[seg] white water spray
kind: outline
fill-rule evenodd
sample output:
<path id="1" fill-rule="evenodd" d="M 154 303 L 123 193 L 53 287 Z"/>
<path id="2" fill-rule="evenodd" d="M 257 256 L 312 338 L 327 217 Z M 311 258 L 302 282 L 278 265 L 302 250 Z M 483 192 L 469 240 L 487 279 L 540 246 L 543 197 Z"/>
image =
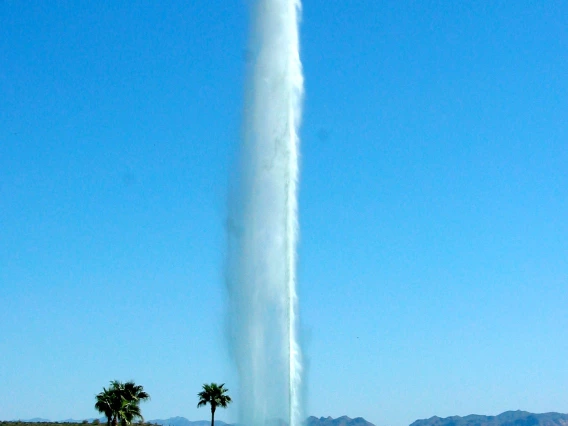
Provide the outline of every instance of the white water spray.
<path id="1" fill-rule="evenodd" d="M 230 200 L 228 261 L 229 323 L 232 350 L 238 367 L 240 386 L 238 400 L 241 424 L 247 426 L 265 426 L 275 420 L 283 420 L 291 426 L 300 426 L 302 413 L 300 392 L 302 376 L 301 353 L 298 341 L 298 304 L 296 288 L 296 249 L 298 237 L 297 204 L 298 158 L 298 128 L 300 123 L 303 80 L 299 51 L 298 24 L 301 0 L 257 0 L 254 12 L 250 49 L 250 76 L 246 96 L 244 134 L 237 181 Z"/>

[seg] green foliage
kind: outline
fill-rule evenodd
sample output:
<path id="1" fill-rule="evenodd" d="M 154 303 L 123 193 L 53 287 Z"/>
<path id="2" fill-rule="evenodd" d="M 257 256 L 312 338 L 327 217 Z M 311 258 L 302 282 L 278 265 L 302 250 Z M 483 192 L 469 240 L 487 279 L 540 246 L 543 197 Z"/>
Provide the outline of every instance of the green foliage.
<path id="1" fill-rule="evenodd" d="M 19 420 L 17 421 L 0 421 L 0 426 L 59 426 L 63 423 L 58 422 L 28 422 Z M 64 423 L 67 426 L 84 426 L 84 423 Z"/>
<path id="2" fill-rule="evenodd" d="M 224 387 L 224 384 L 218 385 L 215 382 L 210 384 L 204 384 L 202 391 L 198 393 L 199 401 L 197 407 L 206 406 L 204 405 L 211 404 L 211 410 L 214 412 L 217 406 L 224 408 L 226 408 L 232 401 L 230 397 L 227 393 L 228 389 Z"/>
<path id="3" fill-rule="evenodd" d="M 211 408 L 212 419 L 211 422 L 211 426 L 214 426 L 214 417 L 217 406 L 218 407 L 226 408 L 232 401 L 230 397 L 227 393 L 228 389 L 224 387 L 224 384 L 219 385 L 215 383 L 205 384 L 202 386 L 203 390 L 198 393 L 199 401 L 197 407 L 205 406 L 209 404 Z"/>
<path id="4" fill-rule="evenodd" d="M 143 422 L 143 417 L 139 406 L 140 402 L 150 399 L 149 394 L 143 390 L 143 386 L 137 385 L 132 381 L 124 383 L 116 380 L 110 382 L 109 389 L 103 387 L 103 391 L 96 395 L 95 409 L 104 414 L 107 418 L 107 426 L 117 426 L 119 422 L 123 426 L 130 426 L 134 420 L 139 419 Z"/>

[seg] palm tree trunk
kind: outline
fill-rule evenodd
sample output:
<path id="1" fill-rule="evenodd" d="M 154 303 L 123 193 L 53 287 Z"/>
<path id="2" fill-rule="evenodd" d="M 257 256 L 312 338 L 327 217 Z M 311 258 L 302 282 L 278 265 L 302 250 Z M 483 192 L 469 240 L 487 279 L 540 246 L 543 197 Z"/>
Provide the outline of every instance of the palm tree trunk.
<path id="1" fill-rule="evenodd" d="M 211 413 L 212 411 L 212 415 L 211 426 L 214 426 L 214 420 L 215 410 L 212 406 Z"/>

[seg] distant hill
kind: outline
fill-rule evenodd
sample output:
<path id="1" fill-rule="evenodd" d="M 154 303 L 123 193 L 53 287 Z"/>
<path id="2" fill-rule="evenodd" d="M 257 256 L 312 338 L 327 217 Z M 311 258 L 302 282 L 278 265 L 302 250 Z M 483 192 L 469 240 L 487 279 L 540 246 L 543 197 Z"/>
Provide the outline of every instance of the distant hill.
<path id="1" fill-rule="evenodd" d="M 443 418 L 435 416 L 428 419 L 414 421 L 410 426 L 568 426 L 568 414 L 551 413 L 536 414 L 518 410 L 520 411 L 508 411 L 496 416 L 470 415 L 462 417 L 458 416 Z"/>
<path id="2" fill-rule="evenodd" d="M 322 417 L 318 418 L 313 416 L 309 416 L 306 421 L 306 426 L 376 426 L 371 423 L 360 417 L 352 419 L 346 416 L 342 416 L 334 420 L 332 417 Z"/>
<path id="3" fill-rule="evenodd" d="M 211 424 L 210 420 L 191 421 L 184 417 L 172 417 L 167 419 L 160 419 L 148 420 L 147 423 L 156 424 L 164 426 L 210 426 Z M 228 426 L 230 425 L 220 420 L 215 420 L 215 426 Z"/>
<path id="4" fill-rule="evenodd" d="M 426 419 L 414 421 L 410 426 L 568 426 L 568 414 L 554 413 L 535 414 L 524 411 L 508 411 L 496 416 L 470 415 L 462 417 L 456 416 L 441 418 L 436 416 Z M 343 416 L 335 419 L 331 417 L 318 417 L 311 416 L 306 419 L 305 426 L 376 426 L 360 417 L 354 418 Z M 35 418 L 24 421 L 0 421 L 0 426 L 32 426 L 40 424 L 44 426 L 58 426 L 64 424 L 71 426 L 85 426 L 82 422 L 70 419 L 57 422 L 52 422 L 43 418 Z M 166 419 L 159 419 L 149 420 L 145 423 L 156 424 L 162 426 L 210 426 L 210 420 L 191 421 L 184 417 L 173 417 Z M 234 424 L 230 424 L 216 419 L 215 426 L 239 426 Z M 275 421 L 269 426 L 287 426 L 284 421 Z M 100 420 L 100 426 L 106 426 L 106 418 Z M 90 426 L 94 419 L 88 419 Z"/>
<path id="5" fill-rule="evenodd" d="M 344 416 L 334 419 L 330 417 L 325 417 L 317 418 L 313 416 L 307 418 L 305 426 L 376 426 L 360 417 L 354 419 Z M 184 417 L 173 417 L 166 419 L 161 419 L 149 420 L 148 423 L 157 424 L 163 426 L 210 426 L 210 420 L 191 421 Z M 270 422 L 270 426 L 288 426 L 284 421 L 275 420 Z M 215 420 L 215 426 L 238 426 Z"/>

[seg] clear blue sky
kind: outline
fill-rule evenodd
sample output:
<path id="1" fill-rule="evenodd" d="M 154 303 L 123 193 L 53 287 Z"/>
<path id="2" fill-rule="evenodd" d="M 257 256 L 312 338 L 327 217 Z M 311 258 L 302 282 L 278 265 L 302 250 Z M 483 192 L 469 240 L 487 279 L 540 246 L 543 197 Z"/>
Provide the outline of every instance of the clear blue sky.
<path id="1" fill-rule="evenodd" d="M 437 415 L 496 414 L 509 409 L 568 412 L 568 3 L 561 1 L 446 1 L 312 0 L 305 3 L 301 36 L 306 88 L 302 144 L 300 286 L 304 344 L 307 361 L 308 415 L 362 416 L 380 426 L 405 426 L 416 419 Z M 193 419 L 209 418 L 208 410 L 194 408 L 201 383 L 212 381 L 226 382 L 229 389 L 236 389 L 236 376 L 225 345 L 223 275 L 227 184 L 240 133 L 248 14 L 245 1 L 34 2 L 5 0 L 0 1 L 0 419 L 43 417 L 54 419 L 95 417 L 94 396 L 110 379 L 137 380 L 153 397 L 142 409 L 147 419 L 181 415 Z M 218 413 L 223 420 L 236 421 L 235 408 Z"/>

